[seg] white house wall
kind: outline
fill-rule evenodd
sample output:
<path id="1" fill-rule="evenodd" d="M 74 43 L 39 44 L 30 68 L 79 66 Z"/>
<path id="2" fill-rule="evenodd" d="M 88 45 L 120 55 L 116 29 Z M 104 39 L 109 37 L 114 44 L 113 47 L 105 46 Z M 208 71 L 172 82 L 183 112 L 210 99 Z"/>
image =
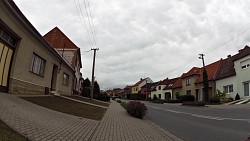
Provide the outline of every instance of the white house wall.
<path id="1" fill-rule="evenodd" d="M 242 85 L 246 82 L 250 83 L 250 67 L 243 69 L 241 68 L 241 64 L 246 63 L 250 64 L 250 55 L 247 56 L 235 61 L 234 64 L 236 72 L 237 86 L 237 90 L 241 98 L 245 99 L 246 98 L 250 98 L 249 96 L 245 97 L 244 94 L 244 85 Z"/>
<path id="2" fill-rule="evenodd" d="M 220 90 L 222 93 L 224 90 L 223 86 L 232 85 L 233 85 L 233 92 L 227 94 L 226 96 L 229 98 L 229 97 L 234 98 L 235 98 L 236 94 L 238 93 L 237 84 L 237 80 L 236 76 L 232 76 L 230 77 L 218 80 L 216 80 L 216 90 Z"/>

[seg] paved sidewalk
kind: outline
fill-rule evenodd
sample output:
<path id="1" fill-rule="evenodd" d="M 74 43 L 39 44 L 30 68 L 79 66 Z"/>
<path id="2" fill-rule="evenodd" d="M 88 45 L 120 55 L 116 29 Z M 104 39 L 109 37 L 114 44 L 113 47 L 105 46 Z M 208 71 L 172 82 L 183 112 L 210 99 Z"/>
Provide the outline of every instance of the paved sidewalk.
<path id="1" fill-rule="evenodd" d="M 98 125 L 99 121 L 92 120 L 78 117 L 51 110 L 34 104 L 21 99 L 15 96 L 0 93 L 0 119 L 6 123 L 11 127 L 20 133 L 26 136 L 30 139 L 36 141 L 53 141 L 66 140 L 70 141 L 79 140 L 89 140 L 92 134 Z"/>
<path id="2" fill-rule="evenodd" d="M 0 93 L 0 119 L 2 120 L 14 129 L 20 133 L 26 136 L 30 139 L 36 141 L 76 141 L 74 140 L 82 141 L 86 140 L 87 141 L 105 141 L 141 141 L 139 140 L 148 141 L 170 141 L 174 140 L 179 141 L 181 140 L 148 120 L 143 120 L 134 118 L 128 115 L 124 109 L 116 102 L 112 101 L 106 113 L 101 121 L 97 121 L 78 117 L 62 113 L 45 108 L 26 101 L 14 96 L 8 94 L 4 94 Z"/>
<path id="3" fill-rule="evenodd" d="M 100 123 L 95 133 L 92 138 L 93 141 L 181 141 L 181 139 L 175 136 L 161 128 L 152 122 L 148 120 L 143 120 L 131 117 L 132 116 L 128 115 L 124 108 L 120 106 L 120 104 L 112 100 L 109 108 Z"/>

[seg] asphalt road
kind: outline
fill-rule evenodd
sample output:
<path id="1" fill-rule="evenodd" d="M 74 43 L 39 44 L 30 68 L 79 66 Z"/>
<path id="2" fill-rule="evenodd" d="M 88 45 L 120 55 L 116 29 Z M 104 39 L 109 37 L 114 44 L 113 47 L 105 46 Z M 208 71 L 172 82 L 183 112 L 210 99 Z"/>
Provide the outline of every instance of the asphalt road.
<path id="1" fill-rule="evenodd" d="M 145 102 L 147 106 L 149 111 L 147 117 L 148 118 L 163 128 L 186 141 L 245 141 L 250 134 L 250 104 L 245 105 L 221 106 L 196 107 L 185 106 L 181 106 L 180 104 L 157 104 Z"/>

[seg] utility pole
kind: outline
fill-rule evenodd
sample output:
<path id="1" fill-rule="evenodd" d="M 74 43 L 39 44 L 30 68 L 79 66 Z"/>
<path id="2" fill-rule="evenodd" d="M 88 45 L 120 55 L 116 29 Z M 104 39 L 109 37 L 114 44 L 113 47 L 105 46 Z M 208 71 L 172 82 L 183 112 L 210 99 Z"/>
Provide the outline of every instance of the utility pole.
<path id="1" fill-rule="evenodd" d="M 203 69 L 205 67 L 204 58 L 204 54 L 198 54 L 200 55 L 199 59 L 202 59 L 203 65 Z"/>
<path id="2" fill-rule="evenodd" d="M 92 81 L 91 85 L 92 83 L 91 88 L 91 92 L 90 99 L 93 99 L 94 87 L 94 75 L 95 65 L 95 61 L 96 51 L 100 49 L 98 48 L 94 48 L 96 49 L 92 49 L 90 50 L 94 50 L 93 62 L 92 71 Z"/>
<path id="3" fill-rule="evenodd" d="M 202 59 L 203 67 L 203 73 L 202 71 L 203 79 L 203 94 L 202 101 L 204 101 L 205 102 L 207 98 L 206 98 L 208 94 L 207 89 L 208 86 L 206 85 L 208 85 L 206 81 L 207 79 L 206 77 L 205 79 L 204 72 L 205 70 L 206 72 L 205 67 L 204 58 L 204 54 L 198 54 L 200 55 L 199 59 Z"/>
<path id="4" fill-rule="evenodd" d="M 148 100 L 148 91 L 147 82 L 147 78 L 146 80 L 146 100 Z"/>

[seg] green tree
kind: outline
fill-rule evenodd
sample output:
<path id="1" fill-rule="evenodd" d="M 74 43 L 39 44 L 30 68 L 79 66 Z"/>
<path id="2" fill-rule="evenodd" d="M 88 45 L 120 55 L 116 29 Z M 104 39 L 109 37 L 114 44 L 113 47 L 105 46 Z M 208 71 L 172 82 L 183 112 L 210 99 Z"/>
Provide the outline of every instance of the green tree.
<path id="1" fill-rule="evenodd" d="M 83 88 L 82 95 L 86 97 L 90 97 L 91 87 L 91 83 L 89 79 L 87 77 L 83 82 Z"/>
<path id="2" fill-rule="evenodd" d="M 100 94 L 100 89 L 99 85 L 97 81 L 95 81 L 94 84 L 94 94 Z"/>
<path id="3" fill-rule="evenodd" d="M 209 99 L 209 94 L 208 96 L 209 89 L 209 85 L 207 72 L 205 68 L 203 68 L 203 82 L 204 92 L 203 97 L 203 101 L 206 101 L 206 103 Z"/>

